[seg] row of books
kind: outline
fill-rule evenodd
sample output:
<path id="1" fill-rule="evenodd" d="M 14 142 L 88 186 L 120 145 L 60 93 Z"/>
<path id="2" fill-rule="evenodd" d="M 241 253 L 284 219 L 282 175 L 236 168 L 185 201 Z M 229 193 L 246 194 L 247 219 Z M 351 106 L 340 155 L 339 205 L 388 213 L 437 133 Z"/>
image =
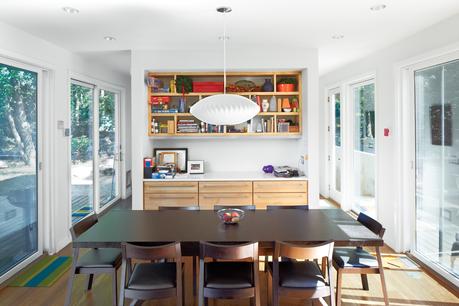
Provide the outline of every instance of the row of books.
<path id="1" fill-rule="evenodd" d="M 191 119 L 179 119 L 177 123 L 177 133 L 199 133 L 200 130 L 199 125 L 198 123 Z"/>

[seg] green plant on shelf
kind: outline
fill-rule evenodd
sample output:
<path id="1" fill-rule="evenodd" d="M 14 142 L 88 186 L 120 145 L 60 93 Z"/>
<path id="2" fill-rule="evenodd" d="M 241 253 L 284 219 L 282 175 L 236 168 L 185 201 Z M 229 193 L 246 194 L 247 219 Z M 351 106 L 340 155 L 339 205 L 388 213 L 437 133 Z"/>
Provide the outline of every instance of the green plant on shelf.
<path id="1" fill-rule="evenodd" d="M 190 77 L 186 76 L 177 76 L 176 79 L 176 89 L 177 93 L 188 93 L 192 92 L 193 88 L 192 84 L 192 80 Z"/>
<path id="2" fill-rule="evenodd" d="M 283 78 L 278 81 L 277 84 L 292 84 L 296 85 L 297 83 L 297 79 L 293 77 L 286 77 L 288 78 Z"/>

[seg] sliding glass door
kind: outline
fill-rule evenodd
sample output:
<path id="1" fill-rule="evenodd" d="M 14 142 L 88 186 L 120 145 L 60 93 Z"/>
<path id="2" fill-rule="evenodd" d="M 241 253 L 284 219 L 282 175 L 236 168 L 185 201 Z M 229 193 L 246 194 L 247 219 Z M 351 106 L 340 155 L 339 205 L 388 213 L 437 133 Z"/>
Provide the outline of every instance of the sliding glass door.
<path id="1" fill-rule="evenodd" d="M 99 186 L 100 194 L 99 199 L 101 207 L 119 198 L 120 194 L 119 181 L 119 150 L 120 146 L 119 142 L 118 115 L 118 96 L 116 93 L 106 90 L 100 90 L 99 95 L 99 156 Z"/>
<path id="2" fill-rule="evenodd" d="M 415 126 L 416 154 L 415 225 L 415 252 L 435 265 L 457 278 L 459 277 L 459 60 L 421 68 L 414 71 L 415 85 Z"/>
<path id="3" fill-rule="evenodd" d="M 15 268 L 19 268 L 34 256 L 38 256 L 41 249 L 39 235 L 39 209 L 38 192 L 39 172 L 37 159 L 38 155 L 38 103 L 40 75 L 38 71 L 33 71 L 18 65 L 6 65 L 0 61 L 0 280 Z"/>
<path id="4" fill-rule="evenodd" d="M 71 182 L 72 198 L 72 222 L 76 223 L 92 212 L 97 212 L 117 200 L 120 196 L 120 172 L 119 153 L 120 147 L 119 134 L 119 92 L 102 89 L 94 85 L 72 80 L 70 101 L 71 107 L 71 168 L 72 178 Z"/>
<path id="5" fill-rule="evenodd" d="M 353 133 L 352 182 L 353 189 L 352 192 L 352 210 L 357 213 L 361 212 L 376 218 L 377 210 L 375 197 L 376 193 L 375 174 L 376 169 L 375 126 L 375 87 L 374 80 L 364 81 L 351 86 L 351 102 L 353 105 L 354 122 L 353 129 Z"/>
<path id="6" fill-rule="evenodd" d="M 343 154 L 342 143 L 342 133 L 341 118 L 342 102 L 340 88 L 329 90 L 329 96 L 328 98 L 330 110 L 331 123 L 329 127 L 331 139 L 331 150 L 328 158 L 331 166 L 330 181 L 329 188 L 330 198 L 339 203 L 341 203 L 342 182 L 342 158 Z"/>
<path id="7" fill-rule="evenodd" d="M 76 223 L 94 210 L 94 147 L 94 93 L 95 89 L 94 86 L 74 81 L 71 84 L 70 100 L 71 120 L 71 190 L 72 222 Z"/>

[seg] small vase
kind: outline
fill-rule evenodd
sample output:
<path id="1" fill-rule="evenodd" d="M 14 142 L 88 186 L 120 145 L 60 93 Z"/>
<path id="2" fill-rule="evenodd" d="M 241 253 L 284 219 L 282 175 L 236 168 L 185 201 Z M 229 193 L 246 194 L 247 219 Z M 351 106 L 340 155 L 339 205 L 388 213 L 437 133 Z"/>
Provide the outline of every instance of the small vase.
<path id="1" fill-rule="evenodd" d="M 263 99 L 262 102 L 262 108 L 263 112 L 267 112 L 269 108 L 270 105 L 267 99 Z"/>
<path id="2" fill-rule="evenodd" d="M 265 81 L 263 85 L 262 86 L 262 91 L 265 92 L 273 92 L 274 88 L 274 86 L 271 80 L 272 79 L 265 79 Z"/>
<path id="3" fill-rule="evenodd" d="M 186 103 L 185 98 L 181 97 L 179 101 L 178 112 L 181 113 L 185 113 Z"/>
<path id="4" fill-rule="evenodd" d="M 269 103 L 269 111 L 271 112 L 275 112 L 277 111 L 277 107 L 276 98 L 273 96 L 272 96 Z"/>

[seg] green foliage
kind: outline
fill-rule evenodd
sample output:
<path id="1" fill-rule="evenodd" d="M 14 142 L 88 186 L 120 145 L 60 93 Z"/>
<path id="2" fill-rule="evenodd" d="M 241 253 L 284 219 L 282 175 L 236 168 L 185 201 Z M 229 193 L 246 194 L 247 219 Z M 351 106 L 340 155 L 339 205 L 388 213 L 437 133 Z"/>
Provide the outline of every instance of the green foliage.
<path id="1" fill-rule="evenodd" d="M 36 143 L 37 103 L 37 73 L 2 64 L 0 64 L 0 155 L 7 156 L 11 159 L 19 159 L 21 154 L 20 148 L 23 147 L 23 143 L 18 143 L 13 134 L 19 132 L 22 136 L 27 135 L 32 139 L 33 143 Z M 23 112 L 25 122 L 19 122 L 19 117 L 17 113 L 19 109 L 19 103 Z M 12 126 L 8 120 L 12 118 L 16 121 L 16 125 Z M 31 127 L 31 130 L 24 130 L 23 127 L 27 125 Z M 29 156 L 22 156 L 23 160 L 29 158 Z M 25 141 L 21 137 L 20 142 Z"/>
<path id="2" fill-rule="evenodd" d="M 76 137 L 72 137 L 71 141 L 72 151 L 72 160 L 85 161 L 91 159 L 92 159 L 92 153 L 90 150 L 90 146 L 92 142 L 87 136 L 83 135 L 83 136 Z"/>
<path id="3" fill-rule="evenodd" d="M 283 78 L 278 81 L 277 84 L 292 84 L 296 85 L 297 83 L 297 79 L 293 77 L 285 77 L 287 78 Z"/>
<path id="4" fill-rule="evenodd" d="M 176 79 L 176 91 L 179 93 L 187 93 L 192 92 L 193 89 L 192 84 L 192 80 L 190 77 L 186 76 L 177 76 Z"/>

